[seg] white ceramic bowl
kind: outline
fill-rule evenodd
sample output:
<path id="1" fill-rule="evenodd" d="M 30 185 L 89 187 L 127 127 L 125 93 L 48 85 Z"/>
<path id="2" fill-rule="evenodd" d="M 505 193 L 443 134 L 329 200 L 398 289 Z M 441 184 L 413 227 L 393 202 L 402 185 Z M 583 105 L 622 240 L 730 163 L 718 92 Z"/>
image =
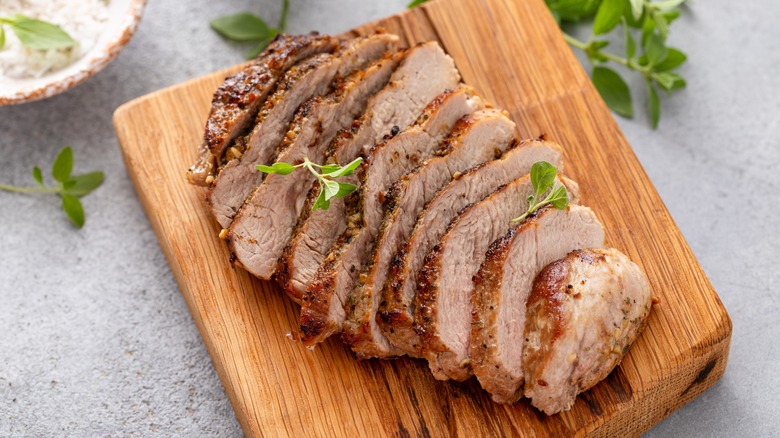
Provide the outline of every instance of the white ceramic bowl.
<path id="1" fill-rule="evenodd" d="M 104 68 L 127 44 L 137 28 L 147 0 L 110 0 L 108 4 L 109 8 L 109 18 L 104 30 L 94 47 L 74 63 L 63 69 L 47 74 L 40 78 L 15 79 L 0 76 L 0 105 L 7 105 L 47 98 L 60 93 L 83 82 Z"/>

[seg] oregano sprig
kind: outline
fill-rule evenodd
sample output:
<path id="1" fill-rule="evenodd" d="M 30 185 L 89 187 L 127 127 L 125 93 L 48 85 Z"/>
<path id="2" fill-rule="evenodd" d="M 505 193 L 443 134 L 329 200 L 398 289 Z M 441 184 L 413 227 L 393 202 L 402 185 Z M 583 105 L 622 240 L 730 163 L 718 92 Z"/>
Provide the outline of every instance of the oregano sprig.
<path id="1" fill-rule="evenodd" d="M 660 118 L 660 102 L 658 94 L 659 89 L 670 95 L 686 86 L 686 81 L 679 73 L 673 72 L 687 60 L 687 56 L 680 50 L 666 45 L 670 25 L 681 15 L 679 8 L 686 0 L 665 0 L 661 1 L 639 0 L 591 0 L 576 2 L 561 0 L 547 0 L 548 5 L 559 24 L 575 23 L 593 18 L 592 36 L 586 41 L 581 41 L 566 33 L 564 37 L 571 46 L 583 51 L 593 66 L 591 76 L 592 82 L 610 109 L 619 115 L 630 118 L 634 115 L 631 93 L 628 85 L 619 73 L 606 65 L 613 63 L 621 65 L 630 71 L 638 72 L 643 78 L 648 95 L 648 111 L 651 127 L 657 128 Z M 617 29 L 619 24 L 625 48 L 625 56 L 620 56 L 603 50 L 609 45 L 609 41 L 596 38 Z"/>
<path id="2" fill-rule="evenodd" d="M 647 106 L 651 127 L 657 128 L 660 118 L 660 108 L 659 89 L 670 95 L 686 86 L 686 81 L 679 73 L 673 72 L 687 60 L 687 56 L 679 49 L 666 46 L 670 25 L 682 14 L 679 8 L 687 0 L 546 0 L 547 5 L 556 21 L 562 26 L 592 21 L 592 34 L 587 41 L 581 41 L 564 31 L 564 37 L 571 46 L 584 52 L 592 65 L 591 80 L 609 108 L 619 115 L 630 118 L 635 114 L 630 88 L 618 72 L 607 66 L 611 63 L 618 64 L 631 71 L 637 72 L 643 77 L 648 95 Z M 609 40 L 598 38 L 618 29 L 620 24 L 625 45 L 625 57 L 604 50 L 609 46 Z M 409 8 L 421 5 L 429 0 L 415 0 L 407 4 Z"/>
<path id="3" fill-rule="evenodd" d="M 530 176 L 534 193 L 528 197 L 528 210 L 520 216 L 512 220 L 514 222 L 519 222 L 525 219 L 539 209 L 549 204 L 560 210 L 565 209 L 568 205 L 568 193 L 563 184 L 554 189 L 557 173 L 557 169 L 549 163 L 545 161 L 541 161 L 533 164 L 531 169 Z M 548 193 L 546 197 L 541 197 L 546 193 Z"/>
<path id="4" fill-rule="evenodd" d="M 5 40 L 5 25 L 11 29 L 22 44 L 31 49 L 40 50 L 67 48 L 78 45 L 77 41 L 61 28 L 57 25 L 20 14 L 15 14 L 10 16 L 0 17 L 0 49 L 4 48 Z"/>
<path id="5" fill-rule="evenodd" d="M 243 12 L 214 19 L 210 23 L 211 28 L 226 39 L 239 42 L 251 42 L 255 43 L 254 48 L 247 53 L 246 58 L 251 59 L 257 56 L 261 51 L 265 49 L 272 39 L 278 34 L 286 30 L 287 19 L 289 8 L 289 0 L 283 0 L 281 17 L 277 27 L 269 26 L 263 18 L 248 12 Z"/>
<path id="6" fill-rule="evenodd" d="M 104 179 L 104 172 L 97 171 L 84 174 L 74 175 L 72 173 L 74 159 L 71 146 L 67 146 L 59 152 L 52 165 L 51 174 L 56 183 L 52 186 L 45 186 L 42 170 L 37 166 L 33 166 L 32 175 L 38 187 L 22 187 L 0 184 L 0 190 L 21 193 L 50 193 L 58 195 L 61 199 L 63 210 L 74 225 L 80 229 L 85 223 L 85 216 L 82 204 L 79 198 L 85 196 L 100 186 Z"/>
<path id="7" fill-rule="evenodd" d="M 259 171 L 270 174 L 288 175 L 298 168 L 307 168 L 316 178 L 320 187 L 320 191 L 316 201 L 311 210 L 324 209 L 328 209 L 332 198 L 343 198 L 355 191 L 357 187 L 353 184 L 335 181 L 335 179 L 353 174 L 355 170 L 362 162 L 362 158 L 358 158 L 344 166 L 340 166 L 336 164 L 320 165 L 312 162 L 306 156 L 302 163 L 295 165 L 283 162 L 277 162 L 270 166 L 258 165 L 256 167 Z"/>

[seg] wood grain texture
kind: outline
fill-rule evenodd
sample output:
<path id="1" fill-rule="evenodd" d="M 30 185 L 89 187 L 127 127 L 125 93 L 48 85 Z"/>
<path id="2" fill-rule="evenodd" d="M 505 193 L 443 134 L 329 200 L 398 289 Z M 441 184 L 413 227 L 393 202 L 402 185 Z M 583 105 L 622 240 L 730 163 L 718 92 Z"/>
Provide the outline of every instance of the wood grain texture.
<path id="1" fill-rule="evenodd" d="M 358 361 L 335 337 L 311 351 L 289 335 L 296 330 L 299 308 L 271 283 L 255 280 L 242 270 L 230 267 L 226 245 L 217 238 L 219 227 L 209 216 L 202 190 L 186 184 L 184 172 L 194 159 L 213 91 L 231 69 L 144 96 L 117 109 L 114 122 L 129 173 L 246 434 L 253 436 L 480 436 L 503 435 L 545 436 L 558 435 L 628 436 L 640 434 L 716 382 L 725 370 L 732 330 L 729 317 L 620 130 L 564 41 L 542 0 L 449 0 L 436 2 L 351 31 L 361 35 L 381 26 L 402 36 L 408 44 L 435 38 L 455 60 L 466 82 L 492 102 L 510 111 L 521 137 L 535 137 L 543 133 L 567 149 L 567 174 L 580 183 L 583 204 L 590 205 L 606 226 L 608 242 L 631 257 L 646 270 L 654 294 L 661 300 L 650 316 L 649 325 L 620 366 L 607 379 L 579 398 L 571 411 L 551 417 L 543 416 L 524 401 L 514 406 L 496 405 L 473 379 L 463 383 L 435 382 L 423 361 L 407 359 Z"/>

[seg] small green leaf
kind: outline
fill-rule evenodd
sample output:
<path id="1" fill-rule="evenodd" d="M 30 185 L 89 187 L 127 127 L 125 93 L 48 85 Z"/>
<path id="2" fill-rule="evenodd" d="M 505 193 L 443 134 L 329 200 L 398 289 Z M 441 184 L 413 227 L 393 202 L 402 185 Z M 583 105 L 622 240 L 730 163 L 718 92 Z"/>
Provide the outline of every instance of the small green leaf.
<path id="1" fill-rule="evenodd" d="M 70 146 L 67 146 L 61 150 L 55 159 L 52 168 L 52 175 L 54 179 L 62 183 L 66 182 L 70 177 L 73 166 L 73 154 Z"/>
<path id="2" fill-rule="evenodd" d="M 668 24 L 670 24 L 680 17 L 682 15 L 681 14 L 680 10 L 674 9 L 676 10 L 671 10 L 663 12 L 662 13 Z"/>
<path id="3" fill-rule="evenodd" d="M 624 10 L 624 0 L 603 0 L 596 15 L 593 27 L 593 35 L 599 35 L 610 31 L 619 23 Z"/>
<path id="4" fill-rule="evenodd" d="M 2 50 L 4 46 L 5 42 L 5 29 L 4 31 L 3 23 L 0 23 L 0 50 Z"/>
<path id="5" fill-rule="evenodd" d="M 339 198 L 342 198 L 347 196 L 355 191 L 357 187 L 356 185 L 347 183 L 338 183 L 339 185 L 339 191 L 335 196 Z"/>
<path id="6" fill-rule="evenodd" d="M 592 75 L 592 81 L 607 105 L 610 109 L 618 114 L 629 118 L 633 116 L 633 106 L 630 91 L 627 84 L 618 73 L 613 70 L 606 67 L 594 67 Z"/>
<path id="7" fill-rule="evenodd" d="M 630 0 L 631 10 L 632 15 L 634 19 L 635 20 L 639 20 L 641 17 L 643 12 L 644 2 L 643 0 Z"/>
<path id="8" fill-rule="evenodd" d="M 76 227 L 80 228 L 84 225 L 85 217 L 83 207 L 79 199 L 75 196 L 67 194 L 62 194 L 62 208 Z"/>
<path id="9" fill-rule="evenodd" d="M 648 39 L 645 48 L 645 53 L 647 56 L 648 61 L 650 65 L 654 66 L 664 62 L 668 55 L 668 50 L 665 46 L 663 41 L 660 36 L 653 34 Z"/>
<path id="10" fill-rule="evenodd" d="M 18 14 L 5 18 L 20 41 L 20 42 L 29 48 L 39 50 L 58 49 L 72 47 L 78 44 L 72 37 L 58 26 L 51 23 Z"/>
<path id="11" fill-rule="evenodd" d="M 566 188 L 564 186 L 560 186 L 555 189 L 547 199 L 554 207 L 560 210 L 565 209 L 568 205 L 568 196 Z"/>
<path id="12" fill-rule="evenodd" d="M 687 84 L 683 77 L 678 74 L 670 72 L 662 72 L 653 74 L 653 78 L 665 91 L 670 92 L 674 90 L 680 89 L 684 88 Z"/>
<path id="13" fill-rule="evenodd" d="M 685 0 L 666 0 L 662 1 L 652 2 L 653 7 L 659 10 L 666 11 L 677 7 L 681 5 L 687 1 Z"/>
<path id="14" fill-rule="evenodd" d="M 662 41 L 666 41 L 667 36 L 669 31 L 668 26 L 668 22 L 663 14 L 656 13 L 655 15 L 656 27 L 658 31 L 658 35 L 661 37 Z"/>
<path id="15" fill-rule="evenodd" d="M 546 191 L 553 185 L 557 173 L 557 169 L 549 163 L 545 161 L 540 161 L 533 164 L 531 169 L 530 176 L 533 187 L 535 191 L 535 198 L 537 198 Z"/>
<path id="16" fill-rule="evenodd" d="M 86 195 L 101 185 L 104 179 L 104 173 L 98 171 L 74 176 L 73 175 L 64 187 L 67 193 L 74 196 L 81 197 Z"/>
<path id="17" fill-rule="evenodd" d="M 636 52 L 636 43 L 634 38 L 628 25 L 625 20 L 623 20 L 624 36 L 627 59 L 632 59 Z"/>
<path id="18" fill-rule="evenodd" d="M 430 0 L 412 0 L 406 7 L 410 9 L 419 6 L 425 3 Z"/>
<path id="19" fill-rule="evenodd" d="M 264 173 L 268 173 L 269 174 L 274 173 L 282 175 L 286 175 L 292 173 L 296 168 L 296 166 L 287 163 L 281 162 L 276 162 L 271 166 L 261 165 L 257 165 L 256 169 Z"/>
<path id="20" fill-rule="evenodd" d="M 244 12 L 236 14 L 220 17 L 213 20 L 209 23 L 212 29 L 224 37 L 234 41 L 255 41 L 268 39 L 271 29 L 263 19 L 251 13 Z"/>
<path id="21" fill-rule="evenodd" d="M 667 48 L 667 55 L 664 61 L 660 63 L 655 65 L 654 70 L 655 71 L 661 72 L 675 69 L 685 62 L 687 60 L 687 56 L 679 50 L 675 48 Z"/>
<path id="22" fill-rule="evenodd" d="M 654 34 L 656 26 L 655 20 L 651 16 L 646 16 L 642 25 L 642 34 L 641 41 L 643 48 L 647 44 L 647 40 L 648 40 L 650 36 Z"/>
<path id="23" fill-rule="evenodd" d="M 317 199 L 312 208 L 313 212 L 319 209 L 327 210 L 329 207 L 330 202 L 327 198 L 326 200 L 325 192 L 321 186 L 320 192 Z"/>
<path id="24" fill-rule="evenodd" d="M 332 176 L 330 174 L 337 171 L 341 169 L 341 167 L 337 164 L 329 164 L 327 165 L 321 166 L 320 169 L 321 173 L 328 176 Z"/>
<path id="25" fill-rule="evenodd" d="M 323 186 L 323 190 L 325 194 L 325 200 L 329 200 L 334 197 L 339 193 L 340 189 L 339 183 L 335 181 L 329 180 L 322 180 L 321 183 Z"/>
<path id="26" fill-rule="evenodd" d="M 36 182 L 39 186 L 44 187 L 42 171 L 41 170 L 38 166 L 34 166 L 33 170 L 32 171 L 33 177 Z"/>
<path id="27" fill-rule="evenodd" d="M 331 178 L 337 178 L 350 175 L 354 173 L 355 169 L 362 163 L 363 159 L 359 157 L 351 162 L 335 171 L 325 174 Z"/>
<path id="28" fill-rule="evenodd" d="M 246 59 L 248 60 L 256 58 L 270 43 L 277 34 L 278 33 L 276 29 L 272 29 L 273 32 L 269 34 L 268 38 L 262 40 L 251 50 L 246 54 Z"/>
<path id="29" fill-rule="evenodd" d="M 648 97 L 648 107 L 652 129 L 657 129 L 660 117 L 660 104 L 658 96 L 652 82 L 647 81 Z"/>

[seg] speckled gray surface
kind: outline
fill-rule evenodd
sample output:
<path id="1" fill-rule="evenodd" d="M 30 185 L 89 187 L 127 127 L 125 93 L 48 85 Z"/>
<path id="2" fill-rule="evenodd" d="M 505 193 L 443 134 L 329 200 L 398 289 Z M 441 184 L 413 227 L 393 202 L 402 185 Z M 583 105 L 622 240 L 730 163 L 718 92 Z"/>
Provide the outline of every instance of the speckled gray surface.
<path id="1" fill-rule="evenodd" d="M 0 182 L 30 184 L 29 169 L 36 163 L 49 163 L 62 144 L 74 145 L 78 171 L 104 169 L 108 176 L 104 186 L 84 200 L 89 219 L 84 229 L 76 232 L 59 212 L 55 200 L 44 196 L 22 196 L 0 192 L 0 353 L 0 436 L 236 436 L 242 433 L 208 355 L 127 177 L 111 124 L 111 112 L 124 101 L 237 62 L 245 48 L 224 43 L 207 28 L 207 19 L 246 8 L 273 18 L 280 12 L 276 0 L 185 1 L 151 0 L 137 35 L 115 62 L 95 78 L 65 94 L 45 101 L 0 109 Z M 664 104 L 660 130 L 649 130 L 641 112 L 637 119 L 618 121 L 729 311 L 734 323 L 730 363 L 723 381 L 650 431 L 649 436 L 770 436 L 780 432 L 780 376 L 777 372 L 780 304 L 772 285 L 780 280 L 780 213 L 780 80 L 780 4 L 774 0 L 746 2 L 720 1 L 697 2 L 673 30 L 670 43 L 685 48 L 691 59 L 682 72 L 689 80 L 689 88 Z M 293 0 L 289 28 L 295 33 L 315 29 L 335 33 L 403 9 L 406 0 L 381 1 L 341 0 Z"/>

